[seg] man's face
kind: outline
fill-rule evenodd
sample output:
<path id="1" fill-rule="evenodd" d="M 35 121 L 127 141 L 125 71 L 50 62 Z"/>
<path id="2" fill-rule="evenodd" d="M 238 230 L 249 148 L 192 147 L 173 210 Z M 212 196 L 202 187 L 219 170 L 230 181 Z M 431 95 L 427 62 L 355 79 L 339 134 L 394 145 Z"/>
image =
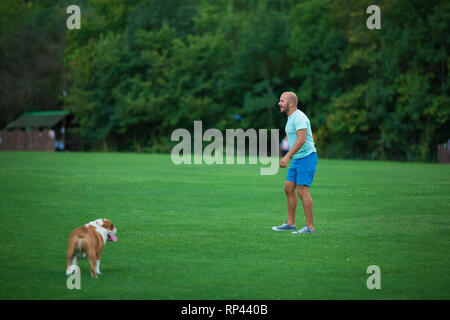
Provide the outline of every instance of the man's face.
<path id="1" fill-rule="evenodd" d="M 285 113 L 287 113 L 289 109 L 289 101 L 286 95 L 282 94 L 284 95 L 281 95 L 280 99 L 278 104 L 280 108 L 280 112 Z"/>

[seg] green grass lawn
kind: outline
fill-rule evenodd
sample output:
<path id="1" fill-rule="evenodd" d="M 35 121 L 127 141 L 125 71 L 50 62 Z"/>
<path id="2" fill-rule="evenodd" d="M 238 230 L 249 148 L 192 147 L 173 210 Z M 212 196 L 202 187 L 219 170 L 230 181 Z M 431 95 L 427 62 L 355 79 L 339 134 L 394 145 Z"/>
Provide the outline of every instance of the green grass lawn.
<path id="1" fill-rule="evenodd" d="M 286 204 L 283 189 L 286 169 L 280 169 L 276 176 L 260 176 L 259 165 L 173 165 L 169 155 L 102 153 L 56 153 L 0 152 L 0 299 L 450 299 L 450 165 L 411 163 L 327 160 L 320 158 L 311 194 L 313 198 L 316 234 L 308 235 L 274 232 L 270 228 L 286 220 Z M 88 260 L 81 260 L 81 290 L 70 290 L 66 288 L 65 261 L 68 236 L 73 229 L 97 218 L 110 218 L 118 228 L 118 243 L 107 243 L 103 253 L 101 269 L 103 274 L 97 279 L 90 277 Z M 381 290 L 367 290 L 368 265 L 378 265 L 381 269 Z M 303 210 L 299 201 L 296 224 L 301 227 L 304 222 Z"/>

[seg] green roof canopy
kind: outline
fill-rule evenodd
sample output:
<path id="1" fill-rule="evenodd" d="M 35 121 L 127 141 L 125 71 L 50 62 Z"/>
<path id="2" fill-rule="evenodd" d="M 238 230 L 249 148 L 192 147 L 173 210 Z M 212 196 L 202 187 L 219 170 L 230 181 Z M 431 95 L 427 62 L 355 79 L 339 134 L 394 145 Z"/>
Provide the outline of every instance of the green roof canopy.
<path id="1" fill-rule="evenodd" d="M 30 127 L 31 128 L 51 128 L 59 122 L 66 116 L 71 113 L 68 111 L 60 110 L 58 111 L 45 111 L 31 112 L 27 112 L 9 124 L 7 125 L 7 129 L 22 128 Z"/>

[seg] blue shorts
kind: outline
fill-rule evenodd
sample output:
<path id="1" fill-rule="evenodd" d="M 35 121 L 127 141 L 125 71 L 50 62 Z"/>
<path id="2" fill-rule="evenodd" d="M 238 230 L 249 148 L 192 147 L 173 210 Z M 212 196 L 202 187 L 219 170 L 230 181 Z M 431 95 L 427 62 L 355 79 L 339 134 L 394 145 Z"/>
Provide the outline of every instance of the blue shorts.
<path id="1" fill-rule="evenodd" d="M 291 181 L 296 183 L 296 185 L 304 185 L 310 187 L 313 181 L 314 176 L 318 160 L 317 154 L 318 153 L 314 152 L 303 158 L 293 159 L 291 164 L 288 170 L 286 181 Z"/>

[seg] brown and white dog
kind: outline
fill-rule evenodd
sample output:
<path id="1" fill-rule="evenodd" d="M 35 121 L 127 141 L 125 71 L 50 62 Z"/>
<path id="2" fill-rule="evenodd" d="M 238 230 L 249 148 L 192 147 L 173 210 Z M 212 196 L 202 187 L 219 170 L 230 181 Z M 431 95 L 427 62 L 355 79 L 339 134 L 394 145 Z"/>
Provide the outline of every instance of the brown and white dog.
<path id="1" fill-rule="evenodd" d="M 116 235 L 117 230 L 109 219 L 97 219 L 73 230 L 69 237 L 67 255 L 67 262 L 66 275 L 71 275 L 74 271 L 73 265 L 78 265 L 78 258 L 88 258 L 90 263 L 90 272 L 93 277 L 97 278 L 97 275 L 100 274 L 100 261 L 103 248 L 107 241 L 111 241 L 115 242 L 119 240 Z"/>

